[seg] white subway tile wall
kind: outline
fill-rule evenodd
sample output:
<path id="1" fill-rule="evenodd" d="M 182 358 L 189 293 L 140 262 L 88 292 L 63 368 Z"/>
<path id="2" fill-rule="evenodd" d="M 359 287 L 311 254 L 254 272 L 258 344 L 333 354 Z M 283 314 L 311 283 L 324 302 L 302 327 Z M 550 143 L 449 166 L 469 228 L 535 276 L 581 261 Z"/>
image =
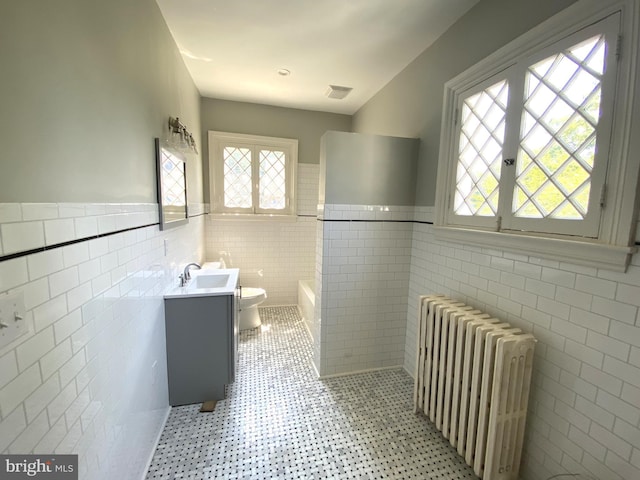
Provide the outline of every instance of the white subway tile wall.
<path id="1" fill-rule="evenodd" d="M 53 245 L 144 225 L 158 223 L 158 204 L 133 204 L 53 203 L 6 203 L 0 205 L 0 256 L 16 253 Z M 203 208 L 195 206 L 196 211 Z"/>
<path id="2" fill-rule="evenodd" d="M 168 411 L 163 308 L 162 294 L 176 284 L 179 268 L 189 261 L 204 259 L 204 216 L 191 218 L 188 225 L 163 232 L 156 225 L 119 233 L 0 262 L 0 294 L 23 292 L 31 332 L 0 350 L 0 453 L 79 453 L 81 479 L 142 478 Z M 73 204 L 0 204 L 0 229 L 4 255 L 110 231 L 132 228 L 157 222 L 157 205 Z M 204 206 L 194 205 L 193 211 L 204 211 Z"/>
<path id="3" fill-rule="evenodd" d="M 640 323 L 638 312 L 640 293 L 640 255 L 635 255 L 627 273 L 617 273 L 461 244 L 444 243 L 435 239 L 432 225 L 415 223 L 413 229 L 405 359 L 405 367 L 412 375 L 415 370 L 415 339 L 417 320 L 417 296 L 426 293 L 444 293 L 490 313 L 536 335 L 537 340 L 532 394 L 526 436 L 523 480 L 543 480 L 560 472 L 586 473 L 595 478 L 611 480 L 640 479 Z M 433 213 L 432 208 L 416 207 L 415 220 L 430 221 Z"/>
<path id="4" fill-rule="evenodd" d="M 316 217 L 317 211 L 319 188 L 319 165 L 315 164 L 310 164 L 298 163 L 298 172 L 296 196 L 297 200 L 297 215 Z"/>
<path id="5" fill-rule="evenodd" d="M 263 305 L 297 305 L 298 280 L 313 279 L 315 268 L 315 238 L 318 195 L 319 166 L 311 164 L 298 164 L 297 196 L 297 216 L 295 220 L 254 220 L 206 218 L 206 257 L 208 261 L 216 261 L 223 257 L 228 267 L 240 268 L 240 281 L 243 286 L 264 288 L 267 293 L 267 298 Z"/>
<path id="6" fill-rule="evenodd" d="M 321 350 L 316 357 L 316 367 L 323 376 L 398 366 L 403 364 L 412 231 L 413 207 L 353 205 L 333 205 L 325 204 L 322 216 L 322 266 L 316 277 L 317 285 L 322 285 L 319 317 L 321 321 Z"/>
<path id="7" fill-rule="evenodd" d="M 432 217 L 432 208 L 328 205 L 317 206 L 318 166 L 300 164 L 298 222 L 285 223 L 213 221 L 196 216 L 186 226 L 163 232 L 152 226 L 0 262 L 0 293 L 23 291 L 31 333 L 0 350 L 0 451 L 4 453 L 80 453 L 81 478 L 141 478 L 167 411 L 162 293 L 174 283 L 181 264 L 204 259 L 203 240 L 206 222 L 208 260 L 216 260 L 224 250 L 243 271 L 243 283 L 267 288 L 271 303 L 296 303 L 297 279 L 316 278 L 316 315 L 312 325 L 314 337 L 314 364 L 323 376 L 402 364 L 411 374 L 414 370 L 417 296 L 424 293 L 444 292 L 534 333 L 538 340 L 523 472 L 525 480 L 544 480 L 557 472 L 584 472 L 596 478 L 615 480 L 640 479 L 640 255 L 635 255 L 627 273 L 611 272 L 497 250 L 440 242 L 433 235 Z M 156 205 L 48 204 L 0 204 L 0 255 L 156 222 Z M 204 206 L 194 205 L 190 212 L 204 212 Z M 318 223 L 313 216 L 316 212 L 326 221 Z"/>

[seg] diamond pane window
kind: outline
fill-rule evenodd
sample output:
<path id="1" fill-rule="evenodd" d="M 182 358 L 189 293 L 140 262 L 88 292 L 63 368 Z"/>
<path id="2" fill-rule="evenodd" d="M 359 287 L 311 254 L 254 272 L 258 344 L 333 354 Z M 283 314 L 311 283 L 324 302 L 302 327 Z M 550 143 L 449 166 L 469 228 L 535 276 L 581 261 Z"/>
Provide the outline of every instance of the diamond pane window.
<path id="1" fill-rule="evenodd" d="M 210 131 L 208 136 L 209 142 L 210 181 L 212 205 L 212 213 L 221 214 L 238 214 L 238 218 L 247 218 L 242 215 L 274 215 L 295 215 L 295 187 L 296 181 L 298 140 L 292 139 Z"/>
<path id="2" fill-rule="evenodd" d="M 260 150 L 259 157 L 259 206 L 263 209 L 283 209 L 286 205 L 285 153 L 281 151 Z"/>
<path id="3" fill-rule="evenodd" d="M 502 149 L 504 141 L 504 124 L 508 94 L 508 83 L 504 80 L 493 85 L 488 88 L 465 99 L 462 106 L 455 193 L 454 204 L 454 211 L 457 215 L 474 216 L 495 216 L 498 208 L 499 192 L 498 188 L 502 162 Z"/>
<path id="4" fill-rule="evenodd" d="M 162 168 L 161 171 L 163 191 L 162 205 L 167 206 L 184 206 L 186 197 L 185 193 L 186 189 L 184 171 L 184 164 L 182 160 L 174 155 L 168 150 L 162 148 L 161 153 Z"/>
<path id="5" fill-rule="evenodd" d="M 640 96 L 636 95 L 640 72 L 637 56 L 637 39 L 640 32 L 639 0 L 618 0 L 614 2 L 578 2 L 449 80 L 445 83 L 440 138 L 435 200 L 434 233 L 436 239 L 493 248 L 599 268 L 626 269 L 637 247 L 637 205 L 640 198 L 638 175 L 640 164 L 636 146 L 640 138 L 640 125 L 635 122 L 640 105 Z"/>
<path id="6" fill-rule="evenodd" d="M 524 106 L 517 161 L 517 170 L 513 201 L 513 212 L 516 217 L 535 218 L 550 218 L 570 220 L 584 219 L 588 210 L 598 122 L 601 115 L 600 101 L 602 75 L 605 69 L 605 35 L 597 35 L 528 67 L 525 78 Z"/>
<path id="7" fill-rule="evenodd" d="M 251 150 L 247 148 L 225 147 L 223 151 L 224 169 L 224 206 L 230 208 L 248 208 L 252 207 L 252 179 Z"/>

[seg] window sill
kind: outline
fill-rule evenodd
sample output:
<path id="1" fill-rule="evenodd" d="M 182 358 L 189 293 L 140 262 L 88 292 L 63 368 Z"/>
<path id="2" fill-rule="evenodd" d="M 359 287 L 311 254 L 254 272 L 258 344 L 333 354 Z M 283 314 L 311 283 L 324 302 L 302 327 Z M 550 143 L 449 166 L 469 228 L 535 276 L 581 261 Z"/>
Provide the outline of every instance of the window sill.
<path id="1" fill-rule="evenodd" d="M 231 213 L 210 213 L 209 217 L 215 220 L 231 221 L 268 222 L 297 222 L 297 215 L 294 214 L 290 215 L 262 214 L 253 214 Z"/>
<path id="2" fill-rule="evenodd" d="M 636 246 L 624 246 L 603 244 L 593 241 L 534 236 L 528 234 L 474 230 L 465 228 L 442 226 L 435 226 L 434 231 L 436 239 L 452 242 L 470 244 L 488 248 L 497 248 L 536 257 L 546 258 L 581 265 L 615 271 L 625 272 L 629 263 L 631 255 L 637 251 Z"/>

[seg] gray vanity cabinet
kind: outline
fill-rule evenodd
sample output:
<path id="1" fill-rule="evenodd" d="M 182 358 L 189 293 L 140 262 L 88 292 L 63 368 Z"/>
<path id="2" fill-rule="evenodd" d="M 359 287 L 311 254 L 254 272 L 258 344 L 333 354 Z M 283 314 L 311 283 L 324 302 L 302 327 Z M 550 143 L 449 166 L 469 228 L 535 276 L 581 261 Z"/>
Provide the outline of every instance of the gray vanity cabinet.
<path id="1" fill-rule="evenodd" d="M 234 382 L 237 359 L 238 325 L 237 316 L 237 297 L 233 295 L 200 296 L 181 298 L 165 298 L 165 317 L 169 402 L 171 406 L 199 403 L 211 400 L 220 400 L 225 398 L 225 385 Z"/>

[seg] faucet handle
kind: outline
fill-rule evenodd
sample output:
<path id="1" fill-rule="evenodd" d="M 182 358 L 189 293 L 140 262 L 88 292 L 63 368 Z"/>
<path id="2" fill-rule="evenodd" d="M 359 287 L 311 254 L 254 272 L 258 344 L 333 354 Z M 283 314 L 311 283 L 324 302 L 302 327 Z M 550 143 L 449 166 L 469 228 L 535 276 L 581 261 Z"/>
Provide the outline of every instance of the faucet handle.
<path id="1" fill-rule="evenodd" d="M 186 286 L 187 282 L 187 280 L 184 274 L 180 274 L 179 277 L 179 286 L 182 287 Z"/>

